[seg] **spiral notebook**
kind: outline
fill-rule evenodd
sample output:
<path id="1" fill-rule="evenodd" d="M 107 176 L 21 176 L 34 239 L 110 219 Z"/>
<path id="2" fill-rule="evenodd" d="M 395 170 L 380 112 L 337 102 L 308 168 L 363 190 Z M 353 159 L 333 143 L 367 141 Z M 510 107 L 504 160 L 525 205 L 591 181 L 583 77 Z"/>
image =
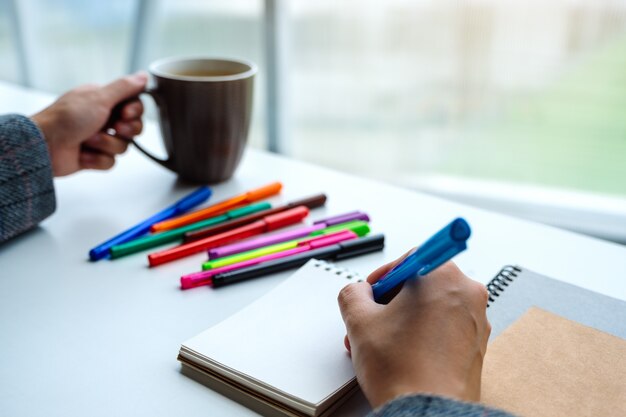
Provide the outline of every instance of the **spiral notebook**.
<path id="1" fill-rule="evenodd" d="M 487 286 L 490 295 L 488 315 L 493 328 L 483 367 L 483 378 L 481 399 L 485 404 L 510 411 L 517 415 L 532 417 L 564 415 L 571 417 L 594 416 L 626 416 L 626 317 L 626 302 L 559 281 L 516 266 L 507 266 Z"/>
<path id="2" fill-rule="evenodd" d="M 570 320 L 599 330 L 621 338 L 626 338 L 626 302 L 548 277 L 519 266 L 505 266 L 487 285 L 487 289 L 490 294 L 488 313 L 488 317 L 492 325 L 491 339 L 497 336 L 525 313 L 531 306 L 539 307 Z M 624 318 L 618 321 L 617 317 Z"/>
<path id="3" fill-rule="evenodd" d="M 328 414 L 358 389 L 351 361 L 343 343 L 345 332 L 337 301 L 338 294 L 344 286 L 362 278 L 357 274 L 319 260 L 311 260 L 269 293 L 229 318 L 184 343 L 179 351 L 179 359 L 183 365 L 201 372 L 214 380 L 202 381 L 215 387 L 215 380 L 231 388 L 225 393 L 243 403 L 248 395 L 258 402 L 247 404 L 256 409 L 260 402 L 264 408 L 263 414 L 278 413 L 297 416 L 318 416 Z"/>
<path id="4" fill-rule="evenodd" d="M 343 344 L 345 330 L 337 303 L 337 295 L 344 285 L 362 279 L 356 274 L 323 261 L 312 260 L 266 295 L 224 321 L 183 343 L 178 356 L 183 365 L 183 373 L 265 415 L 318 416 L 328 415 L 358 389 L 352 364 Z M 516 267 L 505 267 L 487 286 L 490 295 L 488 316 L 492 325 L 492 343 L 513 348 L 502 352 L 530 351 L 530 347 L 537 346 L 537 336 L 520 341 L 518 328 L 539 336 L 551 330 L 541 323 L 545 319 L 531 321 L 531 326 L 518 326 L 534 306 L 544 309 L 546 313 L 569 322 L 549 321 L 560 329 L 572 323 L 618 338 L 626 338 L 626 303 Z M 523 394 L 538 381 L 551 386 L 559 386 L 560 379 L 571 370 L 558 370 L 548 375 L 540 374 L 550 363 L 535 367 L 536 374 L 528 379 L 515 379 L 512 385 L 503 384 L 497 376 L 507 374 L 516 362 L 515 358 L 495 350 L 491 357 L 488 349 L 487 361 L 494 359 L 491 373 L 483 378 L 483 387 L 490 387 L 486 395 L 487 404 L 510 410 L 541 400 L 525 398 Z M 575 402 L 583 397 L 574 392 L 557 392 L 564 399 Z M 613 393 L 620 393 L 623 385 L 614 387 Z M 512 398 L 504 394 L 512 392 L 520 394 Z M 615 349 L 625 342 L 619 339 Z M 583 373 L 572 377 L 586 377 Z M 551 364 L 561 365 L 558 360 Z"/>

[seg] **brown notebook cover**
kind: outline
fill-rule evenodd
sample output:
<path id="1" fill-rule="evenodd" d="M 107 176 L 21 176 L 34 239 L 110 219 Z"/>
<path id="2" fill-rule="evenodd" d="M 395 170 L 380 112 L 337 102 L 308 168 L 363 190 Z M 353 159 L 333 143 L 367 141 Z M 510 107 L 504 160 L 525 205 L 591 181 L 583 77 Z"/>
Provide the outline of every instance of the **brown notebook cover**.
<path id="1" fill-rule="evenodd" d="M 487 286 L 492 296 L 488 313 L 493 329 L 483 368 L 482 402 L 525 417 L 560 416 L 626 416 L 626 302 L 543 276 L 518 267 L 507 267 Z"/>

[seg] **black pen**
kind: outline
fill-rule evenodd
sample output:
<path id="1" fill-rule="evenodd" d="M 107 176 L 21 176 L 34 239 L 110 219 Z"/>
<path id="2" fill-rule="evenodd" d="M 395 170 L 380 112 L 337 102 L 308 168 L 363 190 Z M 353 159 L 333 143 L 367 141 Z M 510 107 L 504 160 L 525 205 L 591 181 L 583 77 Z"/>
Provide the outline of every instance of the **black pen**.
<path id="1" fill-rule="evenodd" d="M 303 265 L 311 259 L 330 260 L 336 261 L 353 257 L 381 250 L 384 248 L 384 235 L 380 234 L 379 235 L 367 236 L 359 239 L 351 240 L 299 254 L 263 263 L 246 268 L 218 274 L 212 277 L 212 287 L 219 287 L 253 278 L 267 275 L 299 267 Z"/>

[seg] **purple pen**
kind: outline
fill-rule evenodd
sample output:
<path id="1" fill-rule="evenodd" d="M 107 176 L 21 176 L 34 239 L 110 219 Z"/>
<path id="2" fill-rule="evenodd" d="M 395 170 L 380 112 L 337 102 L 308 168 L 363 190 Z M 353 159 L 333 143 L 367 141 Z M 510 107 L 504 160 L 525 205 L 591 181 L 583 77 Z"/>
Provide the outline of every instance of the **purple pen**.
<path id="1" fill-rule="evenodd" d="M 314 232 L 328 227 L 347 222 L 356 220 L 369 221 L 369 217 L 363 212 L 356 211 L 327 218 L 316 221 L 312 226 L 307 226 L 292 230 L 265 236 L 255 238 L 232 244 L 219 247 L 213 248 L 208 251 L 209 259 L 216 259 L 255 249 L 304 237 Z"/>
<path id="2" fill-rule="evenodd" d="M 314 222 L 313 225 L 321 224 L 325 224 L 325 227 L 333 226 L 339 224 L 351 221 L 359 220 L 369 222 L 370 218 L 366 213 L 358 211 L 354 211 L 320 220 Z"/>
<path id="3" fill-rule="evenodd" d="M 315 231 L 325 228 L 326 226 L 321 224 L 319 225 L 307 226 L 300 228 L 275 234 L 268 236 L 264 236 L 252 239 L 246 240 L 242 242 L 214 248 L 208 251 L 209 259 L 215 259 L 262 247 L 300 238 L 306 236 Z"/>

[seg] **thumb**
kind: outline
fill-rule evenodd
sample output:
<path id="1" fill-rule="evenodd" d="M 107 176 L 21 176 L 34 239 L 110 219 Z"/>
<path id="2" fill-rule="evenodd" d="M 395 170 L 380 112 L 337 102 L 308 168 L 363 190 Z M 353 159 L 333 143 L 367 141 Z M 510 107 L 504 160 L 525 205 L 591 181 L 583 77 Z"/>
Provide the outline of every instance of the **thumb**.
<path id="1" fill-rule="evenodd" d="M 102 87 L 102 93 L 107 104 L 112 107 L 126 99 L 136 96 L 143 91 L 147 83 L 147 74 L 144 72 L 140 72 L 120 78 Z"/>

